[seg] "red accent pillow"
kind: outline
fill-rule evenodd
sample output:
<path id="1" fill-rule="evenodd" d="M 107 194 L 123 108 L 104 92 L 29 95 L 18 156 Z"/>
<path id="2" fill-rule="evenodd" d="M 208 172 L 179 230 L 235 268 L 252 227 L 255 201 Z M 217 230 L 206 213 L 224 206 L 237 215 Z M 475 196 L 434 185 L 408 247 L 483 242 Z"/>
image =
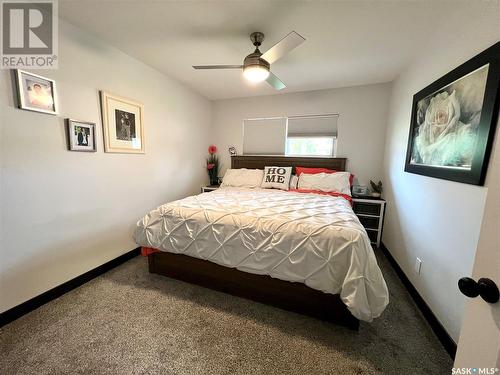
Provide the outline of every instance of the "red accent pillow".
<path id="1" fill-rule="evenodd" d="M 303 173 L 308 174 L 329 173 L 333 173 L 337 172 L 336 170 L 332 170 L 325 168 L 316 168 L 300 167 L 296 167 L 296 173 L 298 177 L 299 175 Z"/>
<path id="2" fill-rule="evenodd" d="M 300 167 L 296 167 L 296 175 L 299 176 L 303 173 L 308 174 L 329 173 L 334 173 L 338 172 L 338 171 L 325 168 L 316 168 Z M 349 182 L 352 187 L 353 181 L 355 176 L 352 174 L 350 174 Z"/>

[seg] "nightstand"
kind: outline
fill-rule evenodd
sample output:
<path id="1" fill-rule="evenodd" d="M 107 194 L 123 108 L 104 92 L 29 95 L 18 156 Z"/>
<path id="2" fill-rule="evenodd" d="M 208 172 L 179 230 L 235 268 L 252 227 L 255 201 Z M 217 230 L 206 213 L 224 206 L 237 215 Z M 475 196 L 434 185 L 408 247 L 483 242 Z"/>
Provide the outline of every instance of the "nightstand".
<path id="1" fill-rule="evenodd" d="M 219 185 L 208 185 L 206 186 L 202 186 L 201 189 L 201 193 L 210 192 L 216 190 L 221 186 Z"/>
<path id="2" fill-rule="evenodd" d="M 379 247 L 380 245 L 382 233 L 386 201 L 380 198 L 364 197 L 353 197 L 353 210 L 366 230 L 372 244 L 373 244 Z"/>

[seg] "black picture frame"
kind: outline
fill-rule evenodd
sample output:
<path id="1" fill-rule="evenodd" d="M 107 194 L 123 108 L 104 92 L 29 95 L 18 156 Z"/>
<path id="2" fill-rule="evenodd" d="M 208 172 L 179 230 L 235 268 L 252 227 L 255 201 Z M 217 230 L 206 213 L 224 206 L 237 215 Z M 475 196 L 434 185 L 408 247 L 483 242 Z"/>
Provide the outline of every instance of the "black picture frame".
<path id="1" fill-rule="evenodd" d="M 97 152 L 96 135 L 96 125 L 95 123 L 83 121 L 68 118 L 64 121 L 66 122 L 66 126 L 67 146 L 69 151 L 86 152 Z M 73 131 L 76 126 L 78 126 L 86 128 L 91 129 L 87 143 L 92 143 L 89 145 L 85 145 L 81 146 L 75 143 L 76 142 L 73 138 Z M 92 141 L 88 142 L 88 140 Z"/>
<path id="2" fill-rule="evenodd" d="M 500 86 L 500 41 L 456 68 L 420 91 L 413 96 L 413 101 L 405 167 L 406 172 L 437 178 L 475 185 L 484 185 L 485 179 L 499 112 Z M 412 163 L 412 155 L 414 155 L 414 140 L 418 134 L 417 130 L 419 126 L 417 119 L 418 103 L 464 77 L 489 64 L 484 95 L 483 104 L 477 129 L 477 136 L 471 162 L 470 169 L 465 169 Z"/>

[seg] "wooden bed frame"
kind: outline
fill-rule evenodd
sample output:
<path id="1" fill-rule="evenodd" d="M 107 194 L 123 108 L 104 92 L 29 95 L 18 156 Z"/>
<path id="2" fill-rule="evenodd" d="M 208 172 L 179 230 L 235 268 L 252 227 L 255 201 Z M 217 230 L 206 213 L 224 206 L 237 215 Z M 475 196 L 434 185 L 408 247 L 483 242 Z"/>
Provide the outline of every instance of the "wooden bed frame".
<path id="1" fill-rule="evenodd" d="M 355 330 L 359 329 L 359 321 L 350 313 L 338 294 L 334 295 L 315 290 L 301 283 L 284 281 L 265 275 L 259 275 L 243 272 L 233 268 L 221 266 L 211 262 L 179 254 L 164 252 L 157 252 L 148 256 L 149 272 L 159 274 L 199 285 L 256 301 L 326 320 Z M 231 168 L 262 169 L 266 166 L 286 166 L 321 167 L 345 172 L 346 158 L 289 157 L 279 156 L 232 156 L 231 161 Z"/>

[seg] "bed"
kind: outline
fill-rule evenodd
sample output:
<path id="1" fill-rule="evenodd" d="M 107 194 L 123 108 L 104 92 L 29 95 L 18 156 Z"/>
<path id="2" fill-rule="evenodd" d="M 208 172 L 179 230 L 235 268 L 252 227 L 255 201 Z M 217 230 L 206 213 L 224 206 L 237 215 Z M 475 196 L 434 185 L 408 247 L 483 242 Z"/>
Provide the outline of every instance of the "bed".
<path id="1" fill-rule="evenodd" d="M 366 232 L 353 212 L 348 200 L 338 197 L 270 189 L 231 188 L 227 187 L 165 204 L 150 212 L 138 222 L 134 238 L 148 256 L 149 271 L 327 320 L 354 329 L 358 328 L 360 319 L 369 322 L 380 315 L 388 303 L 387 287 L 377 263 Z M 266 166 L 319 167 L 345 171 L 346 158 L 299 158 L 260 156 L 232 156 L 232 168 L 262 169 Z"/>

